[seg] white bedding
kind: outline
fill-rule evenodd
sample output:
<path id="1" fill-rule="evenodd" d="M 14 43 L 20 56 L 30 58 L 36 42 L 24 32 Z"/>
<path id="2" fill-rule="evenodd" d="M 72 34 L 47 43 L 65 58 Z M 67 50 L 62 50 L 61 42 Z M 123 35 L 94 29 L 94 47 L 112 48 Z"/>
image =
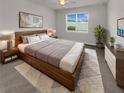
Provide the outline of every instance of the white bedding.
<path id="1" fill-rule="evenodd" d="M 18 47 L 20 52 L 25 53 L 24 48 L 25 50 L 26 45 L 27 46 L 31 44 L 22 44 L 24 43 L 18 45 Z"/>
<path id="2" fill-rule="evenodd" d="M 71 73 L 73 73 L 77 65 L 78 61 L 80 57 L 80 55 L 83 49 L 84 45 L 83 43 L 79 43 L 77 42 L 67 54 L 61 59 L 60 64 L 60 68 L 65 71 L 67 71 Z M 25 53 L 25 51 L 24 51 L 26 46 L 32 45 L 30 44 L 20 44 L 18 45 L 19 51 L 22 51 L 20 52 Z"/>
<path id="3" fill-rule="evenodd" d="M 20 52 L 25 53 L 24 48 L 25 50 L 25 47 L 30 45 L 33 44 L 44 41 L 45 40 L 40 40 L 40 41 L 29 43 L 24 44 L 24 43 L 19 44 L 18 47 Z M 50 37 L 46 39 L 47 41 Z"/>
<path id="4" fill-rule="evenodd" d="M 71 73 L 73 73 L 77 65 L 78 61 L 80 57 L 80 55 L 82 52 L 84 44 L 82 43 L 76 43 L 72 48 L 62 59 L 60 63 L 60 68 Z"/>

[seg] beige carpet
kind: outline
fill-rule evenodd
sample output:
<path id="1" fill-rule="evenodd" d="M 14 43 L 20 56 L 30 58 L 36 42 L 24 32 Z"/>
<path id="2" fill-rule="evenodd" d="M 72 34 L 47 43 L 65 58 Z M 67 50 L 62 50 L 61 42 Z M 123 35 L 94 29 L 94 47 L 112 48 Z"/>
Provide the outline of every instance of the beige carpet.
<path id="1" fill-rule="evenodd" d="M 22 64 L 15 67 L 16 70 L 24 77 L 35 87 L 42 93 L 104 93 L 104 89 L 102 80 L 100 71 L 97 57 L 96 52 L 95 50 L 89 49 L 85 49 L 86 54 L 84 62 L 82 68 L 80 75 L 80 79 L 79 80 L 75 91 L 73 92 L 71 92 L 66 88 L 55 81 L 44 74 L 35 69 L 29 65 L 25 63 Z"/>

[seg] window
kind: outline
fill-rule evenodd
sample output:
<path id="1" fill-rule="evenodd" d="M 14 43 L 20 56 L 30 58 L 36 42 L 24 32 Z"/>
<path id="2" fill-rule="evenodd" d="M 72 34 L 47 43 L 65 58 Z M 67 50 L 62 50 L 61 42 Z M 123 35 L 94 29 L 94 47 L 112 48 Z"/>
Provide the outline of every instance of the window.
<path id="1" fill-rule="evenodd" d="M 88 32 L 88 26 L 89 14 L 87 13 L 75 13 L 73 14 L 67 14 L 66 17 L 66 30 L 70 32 Z"/>

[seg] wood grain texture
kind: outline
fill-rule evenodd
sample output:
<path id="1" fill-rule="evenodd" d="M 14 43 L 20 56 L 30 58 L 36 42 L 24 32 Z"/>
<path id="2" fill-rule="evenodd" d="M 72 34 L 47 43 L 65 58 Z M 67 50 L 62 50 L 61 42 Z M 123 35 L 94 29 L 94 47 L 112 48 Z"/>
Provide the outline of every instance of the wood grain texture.
<path id="1" fill-rule="evenodd" d="M 107 43 L 106 45 L 111 52 L 116 58 L 116 65 L 115 70 L 116 68 L 115 74 L 116 72 L 116 77 L 117 85 L 122 86 L 120 87 L 124 87 L 124 52 L 120 51 L 117 51 L 114 47 L 110 47 L 109 43 L 108 45 Z"/>
<path id="2" fill-rule="evenodd" d="M 4 65 L 5 64 L 14 60 L 18 58 L 18 57 L 14 59 L 12 59 L 12 56 L 17 55 L 17 57 L 19 52 L 18 48 L 10 48 L 9 50 L 5 49 L 4 50 L 0 50 L 1 54 L 1 61 Z M 5 61 L 6 59 L 7 58 L 11 58 L 11 60 L 9 61 Z"/>
<path id="3" fill-rule="evenodd" d="M 15 32 L 15 45 L 17 48 L 18 44 L 22 43 L 22 39 L 21 36 L 30 35 L 43 33 L 47 33 L 47 30 L 37 30 L 33 31 L 25 31 Z"/>
<path id="4" fill-rule="evenodd" d="M 49 64 L 48 63 L 33 57 L 28 55 L 29 54 L 25 54 L 20 52 L 19 54 L 20 58 L 33 67 L 47 75 L 57 81 L 61 84 L 63 85 L 70 90 L 73 91 L 75 90 L 75 86 L 77 85 L 77 81 L 78 81 L 81 68 L 84 58 L 84 51 L 82 51 L 82 53 L 80 57 L 80 59 L 78 63 L 74 72 L 73 74 L 72 72 L 72 74 L 68 72 L 58 68 Z"/>
<path id="5" fill-rule="evenodd" d="M 84 58 L 85 53 L 84 52 L 84 47 L 83 49 L 79 59 L 78 63 L 74 72 L 75 73 L 70 73 L 54 66 L 42 60 L 40 60 L 27 54 L 23 53 L 20 52 L 19 55 L 20 58 L 33 67 L 49 76 L 50 77 L 57 81 L 64 86 L 70 90 L 73 91 L 75 90 L 75 86 L 77 85 L 77 81 L 78 81 L 82 65 Z M 18 44 L 22 43 L 21 36 L 24 35 L 29 35 L 43 33 L 47 33 L 47 30 L 43 30 L 41 31 L 37 31 L 17 32 L 15 34 L 15 45 L 18 46 Z"/>

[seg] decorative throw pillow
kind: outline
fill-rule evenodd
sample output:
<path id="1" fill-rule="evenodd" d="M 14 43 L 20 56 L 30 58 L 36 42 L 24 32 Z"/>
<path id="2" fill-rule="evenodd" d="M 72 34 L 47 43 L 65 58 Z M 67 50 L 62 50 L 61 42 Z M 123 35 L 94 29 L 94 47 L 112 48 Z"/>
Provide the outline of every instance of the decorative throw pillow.
<path id="1" fill-rule="evenodd" d="M 39 36 L 42 41 L 43 39 L 43 41 L 48 39 L 50 37 L 46 34 L 38 34 L 38 36 Z"/>
<path id="2" fill-rule="evenodd" d="M 29 36 L 28 38 L 28 42 L 31 43 L 39 42 L 41 40 L 39 36 Z"/>
<path id="3" fill-rule="evenodd" d="M 33 35 L 31 35 L 21 36 L 22 40 L 24 44 L 29 43 L 28 38 L 28 37 L 35 36 L 37 35 L 35 34 Z"/>

